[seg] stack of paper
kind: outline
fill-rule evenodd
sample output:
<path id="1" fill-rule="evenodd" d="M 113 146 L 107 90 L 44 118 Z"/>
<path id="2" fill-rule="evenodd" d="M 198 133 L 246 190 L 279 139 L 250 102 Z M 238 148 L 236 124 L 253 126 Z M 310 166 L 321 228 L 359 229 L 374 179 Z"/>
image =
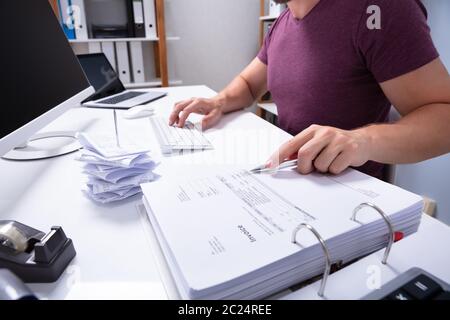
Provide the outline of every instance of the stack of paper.
<path id="1" fill-rule="evenodd" d="M 375 210 L 368 208 L 362 209 L 357 216 L 357 222 L 351 220 L 353 209 L 362 203 L 371 202 L 384 210 L 391 220 L 395 231 L 407 236 L 417 230 L 421 220 L 422 198 L 416 195 L 353 170 L 349 170 L 337 177 L 317 174 L 302 176 L 291 170 L 281 171 L 273 175 L 254 175 L 244 170 L 234 170 L 229 171 L 219 170 L 190 177 L 167 179 L 143 185 L 144 203 L 151 222 L 181 299 L 255 299 L 264 298 L 323 273 L 325 260 L 322 249 L 314 235 L 304 228 L 296 236 L 297 244 L 291 242 L 292 231 L 301 223 L 308 223 L 317 230 L 325 241 L 331 256 L 331 262 L 344 264 L 381 248 L 388 243 L 388 225 Z M 394 244 L 391 254 L 396 254 Z"/>
<path id="2" fill-rule="evenodd" d="M 141 192 L 140 184 L 154 180 L 155 176 L 152 171 L 157 163 L 148 154 L 149 150 L 126 142 L 126 147 L 118 147 L 116 141 L 111 139 L 106 136 L 96 135 L 95 138 L 85 134 L 79 134 L 78 137 L 80 143 L 84 148 L 79 160 L 85 163 L 83 172 L 87 175 L 87 187 L 86 192 L 89 197 L 98 202 L 107 203 L 122 200 L 137 194 Z"/>

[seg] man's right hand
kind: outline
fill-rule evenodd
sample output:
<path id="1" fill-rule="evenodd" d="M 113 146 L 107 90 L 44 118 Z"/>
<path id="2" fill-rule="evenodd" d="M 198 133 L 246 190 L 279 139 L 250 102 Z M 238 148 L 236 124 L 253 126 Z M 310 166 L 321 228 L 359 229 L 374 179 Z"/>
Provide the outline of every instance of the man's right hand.
<path id="1" fill-rule="evenodd" d="M 267 91 L 267 66 L 256 57 L 225 89 L 212 99 L 198 98 L 194 98 L 176 103 L 172 112 L 169 118 L 169 125 L 175 124 L 179 127 L 183 127 L 187 118 L 191 113 L 195 113 L 204 115 L 202 122 L 202 131 L 210 128 L 217 124 L 224 113 L 240 110 L 251 105 L 257 98 Z"/>
<path id="2" fill-rule="evenodd" d="M 187 118 L 191 113 L 195 113 L 204 115 L 202 122 L 202 130 L 205 130 L 213 126 L 218 123 L 223 114 L 220 102 L 216 99 L 192 98 L 187 100 L 176 103 L 172 112 L 169 118 L 169 125 L 173 125 L 175 124 L 179 127 L 183 127 Z"/>

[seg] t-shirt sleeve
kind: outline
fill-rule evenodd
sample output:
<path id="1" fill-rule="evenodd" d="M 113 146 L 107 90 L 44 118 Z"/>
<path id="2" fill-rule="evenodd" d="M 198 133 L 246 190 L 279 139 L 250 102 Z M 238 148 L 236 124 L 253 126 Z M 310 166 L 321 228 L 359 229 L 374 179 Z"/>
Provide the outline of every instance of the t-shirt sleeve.
<path id="1" fill-rule="evenodd" d="M 380 83 L 395 78 L 415 70 L 427 64 L 435 59 L 439 56 L 431 38 L 430 29 L 427 23 L 427 12 L 420 0 L 373 0 L 368 3 L 379 7 L 380 29 L 374 28 L 376 21 L 370 19 L 375 18 L 373 10 L 363 16 L 360 23 L 356 38 L 357 45 L 360 53 L 365 61 L 367 68 L 371 71 L 375 78 Z"/>
<path id="2" fill-rule="evenodd" d="M 267 34 L 264 39 L 263 44 L 257 56 L 258 57 L 260 61 L 266 65 L 268 64 L 268 48 L 270 33 L 267 33 Z"/>

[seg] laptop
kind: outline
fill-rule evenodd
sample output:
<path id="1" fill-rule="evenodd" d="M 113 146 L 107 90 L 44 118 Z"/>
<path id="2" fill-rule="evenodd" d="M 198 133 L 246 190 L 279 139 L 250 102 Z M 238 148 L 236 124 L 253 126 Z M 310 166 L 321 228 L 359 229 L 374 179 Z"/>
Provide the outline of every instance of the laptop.
<path id="1" fill-rule="evenodd" d="M 123 84 L 114 70 L 109 61 L 103 53 L 97 53 L 93 54 L 87 54 L 77 55 L 79 61 L 91 85 L 95 88 L 96 92 L 81 103 L 84 106 L 101 108 L 124 109 L 128 109 L 132 107 L 150 102 L 165 96 L 168 93 L 160 92 L 146 92 L 126 90 Z"/>

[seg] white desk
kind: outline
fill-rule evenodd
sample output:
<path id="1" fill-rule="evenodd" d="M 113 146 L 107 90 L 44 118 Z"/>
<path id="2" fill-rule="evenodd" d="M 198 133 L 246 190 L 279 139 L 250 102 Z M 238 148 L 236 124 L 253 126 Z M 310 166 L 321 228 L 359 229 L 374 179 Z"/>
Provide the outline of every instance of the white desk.
<path id="1" fill-rule="evenodd" d="M 1 191 L 0 196 L 0 219 L 16 220 L 48 233 L 52 225 L 61 225 L 67 235 L 73 240 L 77 255 L 60 280 L 52 284 L 33 284 L 29 286 L 41 297 L 53 299 L 74 298 L 129 298 L 166 299 L 166 294 L 160 279 L 142 221 L 134 206 L 140 201 L 141 195 L 117 204 L 100 205 L 85 197 L 81 191 L 85 178 L 81 171 L 81 164 L 75 160 L 77 153 L 52 159 L 27 162 L 16 162 L 0 160 Z M 240 112 L 226 116 L 217 128 L 209 130 L 206 135 L 215 146 L 216 150 L 163 158 L 157 170 L 163 176 L 174 174 L 184 166 L 220 163 L 239 163 L 243 165 L 256 164 L 267 159 L 283 139 L 289 138 L 287 134 L 250 113 Z M 44 131 L 68 130 L 93 132 L 108 131 L 114 133 L 113 115 L 112 110 L 80 108 L 74 108 L 49 125 Z M 172 109 L 174 102 L 194 96 L 211 97 L 216 93 L 204 86 L 168 88 L 169 95 L 154 103 L 160 114 L 169 114 Z M 146 140 L 158 156 L 160 148 L 153 135 L 148 119 L 126 120 L 121 117 L 119 112 L 119 135 L 132 133 L 136 138 Z M 259 158 L 255 149 L 258 144 L 262 147 Z M 264 140 L 271 141 L 268 146 Z"/>
<path id="2" fill-rule="evenodd" d="M 67 235 L 73 239 L 77 255 L 60 279 L 53 284 L 34 284 L 29 286 L 42 298 L 56 299 L 73 298 L 167 299 L 167 296 L 146 233 L 147 227 L 135 207 L 140 201 L 139 195 L 117 204 L 99 205 L 86 198 L 81 191 L 85 178 L 81 172 L 81 164 L 75 160 L 77 153 L 52 159 L 28 162 L 15 162 L 0 160 L 1 191 L 0 196 L 0 219 L 16 220 L 46 232 L 54 225 L 62 226 Z M 163 176 L 175 175 L 181 170 L 189 170 L 189 166 L 203 166 L 211 164 L 238 164 L 248 168 L 260 164 L 284 141 L 289 139 L 289 135 L 252 114 L 245 112 L 237 112 L 225 116 L 217 127 L 206 132 L 207 138 L 215 145 L 215 150 L 163 157 L 157 172 Z M 66 113 L 42 131 L 69 130 L 92 132 L 114 132 L 112 110 L 76 108 Z M 167 90 L 168 96 L 154 103 L 158 113 L 168 115 L 176 101 L 196 96 L 209 97 L 215 95 L 213 91 L 203 86 L 181 87 L 155 90 Z M 128 120 L 122 119 L 119 111 L 119 135 L 131 135 L 148 143 L 157 157 L 161 157 L 158 144 L 153 135 L 148 119 Z M 433 228 L 422 231 L 432 234 Z M 450 270 L 450 262 L 446 260 L 447 270 Z"/>

